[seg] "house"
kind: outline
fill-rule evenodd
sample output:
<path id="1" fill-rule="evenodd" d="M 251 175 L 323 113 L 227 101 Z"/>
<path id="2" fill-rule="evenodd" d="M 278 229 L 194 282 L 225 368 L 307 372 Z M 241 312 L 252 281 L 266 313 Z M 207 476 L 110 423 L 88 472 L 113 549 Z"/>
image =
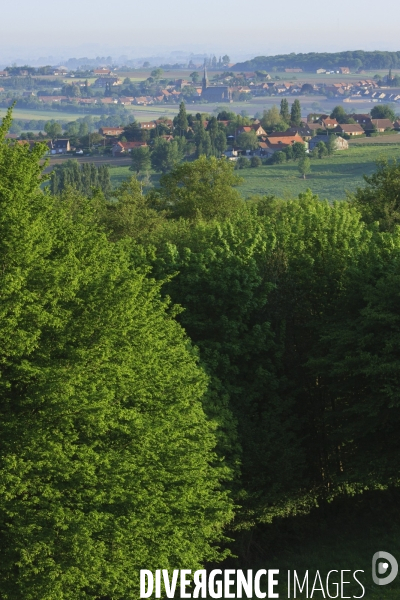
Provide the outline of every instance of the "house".
<path id="1" fill-rule="evenodd" d="M 339 123 L 338 123 L 336 119 L 326 118 L 322 119 L 321 118 L 321 123 L 324 128 L 328 129 L 332 129 L 337 127 Z"/>
<path id="2" fill-rule="evenodd" d="M 119 78 L 115 77 L 100 77 L 94 82 L 93 87 L 102 88 L 106 88 L 107 86 L 114 87 L 122 84 L 121 80 Z"/>
<path id="3" fill-rule="evenodd" d="M 99 134 L 105 136 L 119 136 L 123 134 L 124 132 L 124 128 L 122 127 L 103 127 L 99 129 Z"/>
<path id="4" fill-rule="evenodd" d="M 133 149 L 138 147 L 147 146 L 146 142 L 137 141 L 135 142 L 117 142 L 112 148 L 112 153 L 114 157 L 115 157 L 130 153 Z"/>
<path id="5" fill-rule="evenodd" d="M 325 143 L 329 140 L 329 135 L 317 135 L 312 138 L 309 142 L 309 149 L 312 150 L 317 146 L 320 141 Z M 349 148 L 349 144 L 345 139 L 340 136 L 334 136 L 335 140 L 335 150 L 345 150 Z"/>
<path id="6" fill-rule="evenodd" d="M 341 133 L 346 134 L 350 136 L 355 136 L 362 135 L 365 133 L 363 128 L 358 124 L 339 124 L 335 131 L 337 131 Z"/>
<path id="7" fill-rule="evenodd" d="M 303 127 L 292 127 L 288 129 L 285 133 L 293 135 L 297 135 L 301 137 L 306 141 L 310 140 L 313 136 L 313 132 L 307 124 Z"/>
<path id="8" fill-rule="evenodd" d="M 399 131 L 400 131 L 400 119 L 399 119 L 395 121 L 393 125 L 394 130 Z"/>
<path id="9" fill-rule="evenodd" d="M 351 114 L 348 116 L 357 122 L 355 123 L 361 124 L 370 123 L 368 122 L 372 119 L 371 118 L 369 114 L 362 114 L 353 113 L 355 114 Z"/>
<path id="10" fill-rule="evenodd" d="M 378 132 L 384 132 L 384 131 L 393 129 L 393 123 L 389 120 L 391 119 L 372 119 L 370 120 L 372 124 Z"/>
<path id="11" fill-rule="evenodd" d="M 157 126 L 155 121 L 150 121 L 152 122 L 139 122 L 138 124 L 141 129 L 155 129 L 156 127 Z"/>
<path id="12" fill-rule="evenodd" d="M 284 132 L 274 132 L 267 135 L 266 140 L 274 144 L 278 144 L 282 143 L 286 145 L 293 144 L 297 142 L 305 144 L 301 136 L 296 133 L 294 134 L 289 131 Z"/>
<path id="13" fill-rule="evenodd" d="M 349 67 L 339 67 L 339 73 L 342 74 L 350 74 L 350 70 Z"/>
<path id="14" fill-rule="evenodd" d="M 69 139 L 56 139 L 58 140 L 50 141 L 48 144 L 50 152 L 52 155 L 57 154 L 66 154 L 66 153 L 71 151 L 71 148 L 70 144 Z"/>
<path id="15" fill-rule="evenodd" d="M 68 74 L 68 70 L 66 67 L 60 66 L 61 67 L 56 67 L 52 70 L 52 74 L 55 76 L 65 76 Z"/>
<path id="16" fill-rule="evenodd" d="M 104 67 L 100 68 L 98 68 L 93 70 L 94 75 L 97 76 L 110 76 L 111 74 L 111 70 Z"/>
<path id="17" fill-rule="evenodd" d="M 237 129 L 237 135 L 239 135 L 243 133 L 249 133 L 253 131 L 255 132 L 258 137 L 267 135 L 265 131 L 262 127 L 263 126 L 256 124 L 254 124 L 250 126 L 242 126 Z"/>
<path id="18" fill-rule="evenodd" d="M 0 71 L 0 77 L 8 77 L 9 75 L 8 71 Z"/>
<path id="19" fill-rule="evenodd" d="M 322 74 L 326 73 L 326 69 L 325 69 L 319 68 L 321 69 L 317 69 L 316 72 L 318 74 Z"/>

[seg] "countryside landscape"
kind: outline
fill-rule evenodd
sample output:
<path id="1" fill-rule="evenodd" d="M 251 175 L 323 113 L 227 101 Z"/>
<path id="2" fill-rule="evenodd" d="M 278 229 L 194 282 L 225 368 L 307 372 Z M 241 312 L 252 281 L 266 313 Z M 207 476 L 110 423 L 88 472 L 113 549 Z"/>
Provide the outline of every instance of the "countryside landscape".
<path id="1" fill-rule="evenodd" d="M 391 5 L 391 18 L 382 26 L 358 0 L 351 7 L 338 0 L 348 19 L 327 23 L 314 0 L 277 7 L 275 21 L 265 34 L 256 18 L 266 7 L 258 0 L 250 12 L 206 3 L 201 10 L 177 0 L 113 7 L 103 2 L 71 3 L 67 11 L 41 0 L 42 15 L 25 0 L 18 0 L 4 11 L 0 53 L 0 600 L 138 600 L 142 598 L 267 598 L 399 600 L 400 596 L 400 391 L 400 51 L 396 51 L 398 4 Z"/>

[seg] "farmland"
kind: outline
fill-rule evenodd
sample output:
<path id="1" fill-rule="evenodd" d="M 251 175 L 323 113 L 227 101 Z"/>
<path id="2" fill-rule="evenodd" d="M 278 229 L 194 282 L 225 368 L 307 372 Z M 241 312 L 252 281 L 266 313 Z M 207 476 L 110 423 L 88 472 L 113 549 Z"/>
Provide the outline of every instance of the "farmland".
<path id="1" fill-rule="evenodd" d="M 351 146 L 348 151 L 338 152 L 331 157 L 312 160 L 311 171 L 306 180 L 301 178 L 297 169 L 297 165 L 293 160 L 282 165 L 271 165 L 241 170 L 237 172 L 245 180 L 238 188 L 245 199 L 253 195 L 273 194 L 287 199 L 295 196 L 309 188 L 322 198 L 331 201 L 338 199 L 345 199 L 347 191 L 352 192 L 359 186 L 363 184 L 363 175 L 371 174 L 375 169 L 378 158 L 400 159 L 400 143 L 396 145 L 387 145 L 379 147 Z M 132 174 L 128 166 L 117 166 L 110 169 L 112 183 L 115 187 Z M 157 185 L 159 175 L 152 173 L 151 178 L 153 185 Z"/>

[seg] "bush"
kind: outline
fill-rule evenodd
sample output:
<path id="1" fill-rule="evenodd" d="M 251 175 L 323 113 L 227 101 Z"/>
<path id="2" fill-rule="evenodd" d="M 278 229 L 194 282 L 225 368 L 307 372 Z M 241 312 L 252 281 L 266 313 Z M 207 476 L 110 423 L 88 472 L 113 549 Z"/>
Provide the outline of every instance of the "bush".
<path id="1" fill-rule="evenodd" d="M 254 168 L 257 168 L 261 166 L 262 164 L 262 163 L 261 159 L 257 156 L 253 156 L 250 161 L 250 166 Z"/>
<path id="2" fill-rule="evenodd" d="M 250 161 L 247 157 L 243 156 L 240 156 L 237 161 L 236 164 L 236 168 L 238 169 L 249 168 L 250 166 Z"/>

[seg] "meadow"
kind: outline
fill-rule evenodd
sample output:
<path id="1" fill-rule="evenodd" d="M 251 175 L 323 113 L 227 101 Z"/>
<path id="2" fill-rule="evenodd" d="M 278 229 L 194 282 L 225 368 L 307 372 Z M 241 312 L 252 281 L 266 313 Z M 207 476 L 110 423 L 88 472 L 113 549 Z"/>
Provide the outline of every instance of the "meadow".
<path id="1" fill-rule="evenodd" d="M 394 159 L 400 159 L 400 143 L 378 146 L 351 146 L 349 150 L 335 153 L 332 157 L 321 159 L 313 159 L 311 163 L 311 171 L 305 180 L 299 174 L 296 162 L 291 161 L 281 165 L 264 165 L 258 168 L 250 168 L 236 171 L 245 180 L 238 188 L 245 199 L 254 195 L 261 195 L 272 194 L 285 199 L 295 197 L 309 188 L 322 199 L 328 199 L 329 201 L 346 199 L 346 192 L 354 192 L 358 186 L 363 185 L 363 175 L 373 173 L 376 167 L 376 162 L 379 158 Z M 124 179 L 132 175 L 128 166 L 110 167 L 112 186 L 120 185 Z M 158 174 L 150 172 L 151 183 L 157 187 L 159 178 Z"/>

